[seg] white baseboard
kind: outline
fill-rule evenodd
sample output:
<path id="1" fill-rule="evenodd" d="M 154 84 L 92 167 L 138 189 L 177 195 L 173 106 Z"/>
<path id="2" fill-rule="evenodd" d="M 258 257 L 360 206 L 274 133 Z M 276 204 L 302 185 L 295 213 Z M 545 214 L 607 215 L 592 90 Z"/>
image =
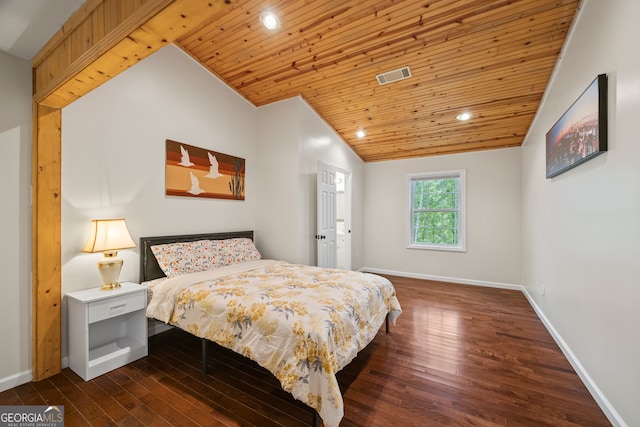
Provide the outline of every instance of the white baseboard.
<path id="1" fill-rule="evenodd" d="M 360 271 L 369 272 L 379 274 L 390 275 L 413 278 L 445 282 L 459 284 L 463 284 L 496 288 L 525 291 L 521 285 L 482 281 L 467 279 L 455 278 L 439 276 L 420 274 L 410 273 L 388 270 L 364 267 L 359 270 Z"/>
<path id="2" fill-rule="evenodd" d="M 523 286 L 519 285 L 464 279 L 437 276 L 402 272 L 372 268 L 363 267 L 359 271 L 369 272 L 379 274 L 413 278 L 445 282 L 457 284 L 465 284 L 505 289 L 518 290 L 522 292 L 527 299 L 539 318 L 572 366 L 594 399 L 610 422 L 616 427 L 627 427 L 627 425 L 604 395 L 564 340 L 558 333 L 535 301 Z"/>
<path id="3" fill-rule="evenodd" d="M 0 378 L 0 392 L 2 392 L 27 383 L 32 381 L 32 370 L 22 372 L 4 378 Z M 172 326 L 163 323 L 149 318 L 148 329 L 149 336 L 157 334 L 173 328 Z M 69 367 L 69 360 L 67 355 L 61 359 L 61 368 L 64 369 Z"/>
<path id="4" fill-rule="evenodd" d="M 2 392 L 18 386 L 30 382 L 32 379 L 32 370 L 22 372 L 4 378 L 0 378 L 0 392 Z"/>
<path id="5" fill-rule="evenodd" d="M 581 379 L 596 402 L 602 410 L 613 426 L 620 427 L 627 427 L 627 425 L 596 384 L 564 340 L 555 329 L 536 302 L 527 291 L 526 289 L 523 289 L 523 293 L 536 313 L 576 372 Z"/>

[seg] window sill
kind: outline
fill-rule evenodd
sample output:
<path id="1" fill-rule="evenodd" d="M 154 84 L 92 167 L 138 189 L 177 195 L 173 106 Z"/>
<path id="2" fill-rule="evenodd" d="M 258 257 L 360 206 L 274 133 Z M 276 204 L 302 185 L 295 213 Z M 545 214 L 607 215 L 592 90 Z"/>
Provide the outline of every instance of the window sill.
<path id="1" fill-rule="evenodd" d="M 466 247 L 461 245 L 453 246 L 448 246 L 421 244 L 408 244 L 407 249 L 431 250 L 439 251 L 452 252 L 466 252 Z"/>

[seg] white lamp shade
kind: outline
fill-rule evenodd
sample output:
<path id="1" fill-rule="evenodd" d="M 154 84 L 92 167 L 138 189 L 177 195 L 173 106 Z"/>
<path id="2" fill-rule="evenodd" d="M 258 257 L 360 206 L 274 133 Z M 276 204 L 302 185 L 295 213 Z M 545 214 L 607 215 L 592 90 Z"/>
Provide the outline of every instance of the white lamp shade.
<path id="1" fill-rule="evenodd" d="M 117 250 L 136 247 L 129 233 L 124 219 L 101 219 L 91 221 L 91 227 L 89 237 L 82 251 L 91 253 L 96 252 Z"/>

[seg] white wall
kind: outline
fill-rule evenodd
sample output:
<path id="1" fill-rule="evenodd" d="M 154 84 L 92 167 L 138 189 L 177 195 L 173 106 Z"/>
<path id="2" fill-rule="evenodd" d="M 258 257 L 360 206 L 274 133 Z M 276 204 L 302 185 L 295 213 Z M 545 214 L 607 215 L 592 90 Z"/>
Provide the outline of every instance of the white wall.
<path id="1" fill-rule="evenodd" d="M 316 265 L 316 186 L 317 162 L 320 161 L 352 172 L 352 221 L 354 225 L 352 243 L 352 268 L 357 270 L 362 264 L 363 235 L 362 231 L 363 163 L 337 135 L 308 105 L 302 98 L 297 97 L 260 107 L 258 111 L 259 142 L 258 147 L 260 190 L 258 196 L 257 230 L 265 256 L 305 264 Z"/>
<path id="2" fill-rule="evenodd" d="M 261 107 L 257 119 L 258 134 L 256 167 L 261 190 L 256 193 L 258 208 L 256 222 L 256 234 L 260 238 L 261 252 L 265 258 L 284 260 L 290 262 L 300 262 L 297 244 L 298 203 L 298 176 L 299 172 L 297 147 L 298 143 L 298 125 L 299 107 L 294 98 Z"/>
<path id="3" fill-rule="evenodd" d="M 0 334 L 3 351 L 0 351 L 0 392 L 31 380 L 31 243 L 31 113 L 32 109 L 31 96 L 31 66 L 29 62 L 0 51 L 0 146 L 0 193 L 0 262 L 2 298 L 0 298 Z"/>
<path id="4" fill-rule="evenodd" d="M 520 250 L 520 148 L 512 148 L 469 153 L 372 163 L 365 164 L 365 265 L 368 270 L 393 273 L 465 283 L 512 287 L 520 284 L 521 261 Z M 448 170 L 466 169 L 467 181 L 467 249 L 466 253 L 413 249 L 407 249 L 406 239 L 408 222 L 406 174 Z"/>
<path id="5" fill-rule="evenodd" d="M 575 22 L 540 109 L 523 147 L 523 284 L 547 319 L 593 384 L 593 389 L 615 423 L 640 426 L 640 334 L 637 329 L 640 324 L 640 244 L 640 145 L 638 141 L 638 119 L 640 115 L 640 57 L 636 43 L 640 36 L 637 20 L 640 15 L 640 3 L 636 0 L 603 1 L 586 0 Z M 609 152 L 550 180 L 545 179 L 545 133 L 600 72 L 609 75 Z M 542 296 L 542 286 L 547 288 Z"/>

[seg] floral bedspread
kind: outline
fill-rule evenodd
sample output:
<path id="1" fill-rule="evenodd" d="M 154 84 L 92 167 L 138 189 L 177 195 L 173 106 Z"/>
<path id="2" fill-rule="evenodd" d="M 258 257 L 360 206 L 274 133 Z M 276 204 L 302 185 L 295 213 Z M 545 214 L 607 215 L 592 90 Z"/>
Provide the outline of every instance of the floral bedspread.
<path id="1" fill-rule="evenodd" d="M 344 414 L 343 401 L 335 374 L 352 360 L 376 335 L 388 313 L 392 323 L 400 315 L 401 309 L 392 284 L 385 278 L 371 274 L 290 264 L 278 261 L 258 260 L 168 279 L 155 284 L 152 297 L 147 309 L 147 316 L 172 324 L 197 336 L 206 338 L 247 357 L 269 370 L 280 382 L 284 390 L 316 410 L 327 427 L 337 427 Z"/>

